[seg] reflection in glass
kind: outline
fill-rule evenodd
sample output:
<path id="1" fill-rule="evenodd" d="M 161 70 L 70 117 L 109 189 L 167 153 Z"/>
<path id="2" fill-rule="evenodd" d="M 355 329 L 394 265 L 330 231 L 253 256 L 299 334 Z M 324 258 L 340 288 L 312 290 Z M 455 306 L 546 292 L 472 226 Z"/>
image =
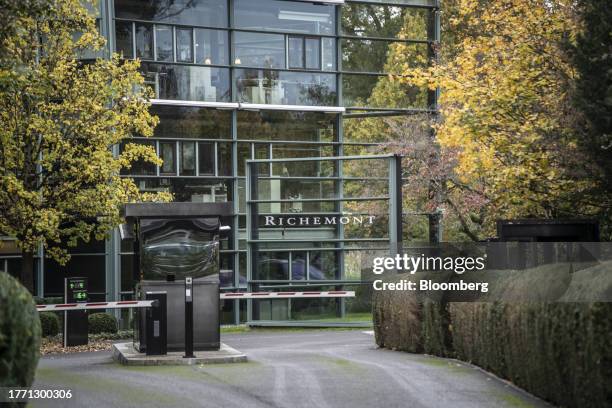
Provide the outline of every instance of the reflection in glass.
<path id="1" fill-rule="evenodd" d="M 237 151 L 238 157 L 238 176 L 245 176 L 245 161 L 252 158 L 251 155 L 251 144 L 247 143 L 238 143 Z"/>
<path id="2" fill-rule="evenodd" d="M 180 175 L 191 176 L 195 176 L 195 142 L 180 142 L 180 150 L 181 154 L 180 159 Z"/>
<path id="3" fill-rule="evenodd" d="M 332 71 L 336 69 L 336 54 L 335 39 L 331 38 L 322 38 L 322 70 L 327 71 Z"/>
<path id="4" fill-rule="evenodd" d="M 227 31 L 204 29 L 195 28 L 195 47 L 196 63 L 207 65 L 229 65 L 228 52 L 229 48 L 228 43 L 228 35 Z"/>
<path id="5" fill-rule="evenodd" d="M 258 267 L 253 273 L 256 280 L 289 280 L 289 252 L 260 252 L 258 259 L 259 260 Z"/>
<path id="6" fill-rule="evenodd" d="M 279 140 L 302 141 L 332 142 L 337 140 L 337 132 L 336 121 L 338 114 L 318 112 L 307 112 L 269 111 L 263 110 L 258 112 L 248 111 L 237 111 L 238 133 L 238 139 L 259 140 Z"/>
<path id="7" fill-rule="evenodd" d="M 167 192 L 172 193 L 175 202 L 226 202 L 232 200 L 231 191 L 231 181 L 227 180 L 215 180 L 192 178 L 178 178 L 174 177 L 170 178 L 134 178 L 136 184 L 141 192 Z"/>
<path id="8" fill-rule="evenodd" d="M 155 28 L 156 60 L 165 62 L 169 62 L 173 61 L 173 30 L 171 26 L 161 25 L 156 25 Z"/>
<path id="9" fill-rule="evenodd" d="M 136 33 L 135 31 L 136 43 L 136 57 L 139 58 L 153 60 L 153 28 L 152 24 L 148 24 L 136 23 L 135 25 Z"/>
<path id="10" fill-rule="evenodd" d="M 193 62 L 193 30 L 190 28 L 176 28 L 177 54 L 177 61 L 182 62 Z"/>
<path id="11" fill-rule="evenodd" d="M 337 258 L 337 253 L 334 251 L 311 251 L 309 254 L 309 263 L 310 267 L 309 272 L 309 280 L 338 279 L 337 273 L 338 269 Z"/>
<path id="12" fill-rule="evenodd" d="M 234 15 L 236 28 L 294 32 L 312 34 L 324 34 L 331 35 L 335 34 L 334 26 L 335 18 L 335 6 L 303 2 L 297 2 L 273 0 L 234 0 Z"/>
<path id="13" fill-rule="evenodd" d="M 240 102 L 267 104 L 310 105 L 319 106 L 336 106 L 336 86 L 335 75 L 327 74 L 248 69 L 236 70 L 236 86 Z"/>
<path id="14" fill-rule="evenodd" d="M 289 68 L 304 68 L 304 37 L 288 36 L 288 44 Z"/>
<path id="15" fill-rule="evenodd" d="M 133 58 L 133 47 L 132 26 L 132 22 L 115 21 L 116 35 L 116 52 L 123 55 L 125 59 Z"/>
<path id="16" fill-rule="evenodd" d="M 214 143 L 209 143 L 201 142 L 198 147 L 199 175 L 214 175 L 215 171 L 214 166 L 215 165 L 214 158 L 214 154 L 215 152 L 214 147 Z"/>
<path id="17" fill-rule="evenodd" d="M 303 280 L 307 278 L 307 252 L 291 252 L 291 280 Z"/>
<path id="18" fill-rule="evenodd" d="M 256 143 L 254 146 L 254 159 L 269 159 L 269 145 L 265 144 Z M 265 176 L 269 176 L 270 171 L 269 169 L 270 165 L 267 163 L 260 163 L 258 167 L 259 175 Z"/>
<path id="19" fill-rule="evenodd" d="M 345 74 L 342 76 L 343 94 L 343 106 L 352 107 L 402 108 L 427 108 L 427 88 L 420 88 L 403 84 L 384 75 L 367 75 Z"/>
<path id="20" fill-rule="evenodd" d="M 160 174 L 167 175 L 176 175 L 176 164 L 175 156 L 176 158 L 175 142 L 160 142 L 160 158 L 164 161 L 160 169 Z"/>
<path id="21" fill-rule="evenodd" d="M 341 26 L 343 34 L 355 36 L 374 37 L 394 39 L 395 38 L 422 40 L 427 39 L 428 28 L 431 11 L 425 8 L 405 7 L 388 5 L 361 4 L 351 3 L 343 5 Z"/>
<path id="22" fill-rule="evenodd" d="M 285 68 L 285 38 L 283 35 L 246 32 L 234 32 L 234 46 L 235 64 L 244 66 L 268 68 Z"/>
<path id="23" fill-rule="evenodd" d="M 139 0 L 114 0 L 115 17 L 121 18 L 154 21 L 161 21 L 169 23 L 176 23 L 186 25 L 199 25 L 219 27 L 227 27 L 227 0 L 149 0 L 145 1 Z"/>
<path id="24" fill-rule="evenodd" d="M 226 138 L 230 138 L 231 111 L 196 107 L 182 107 L 162 105 L 154 105 L 150 107 L 151 113 L 159 117 L 160 121 L 154 130 L 154 137 L 177 138 L 204 138 L 209 139 Z"/>
<path id="25" fill-rule="evenodd" d="M 167 65 L 148 63 L 142 63 L 141 68 L 145 77 L 145 82 L 151 86 L 155 91 L 157 98 L 162 99 L 190 100 L 199 101 L 215 101 L 224 102 L 229 101 L 230 90 L 229 87 L 229 69 L 220 68 L 179 65 Z"/>
<path id="26" fill-rule="evenodd" d="M 144 219 L 140 221 L 140 231 L 143 236 L 141 255 L 142 269 L 144 273 L 144 278 L 150 280 L 165 280 L 170 276 L 176 279 L 183 279 L 187 276 L 198 278 L 217 274 L 219 270 L 219 247 L 218 236 L 219 220 L 215 218 L 197 218 L 188 220 Z"/>
<path id="27" fill-rule="evenodd" d="M 308 69 L 321 69 L 321 44 L 320 39 L 316 38 L 305 38 L 305 67 Z"/>
<path id="28" fill-rule="evenodd" d="M 342 57 L 342 70 L 354 72 L 401 73 L 407 66 L 412 68 L 423 67 L 427 65 L 428 59 L 428 44 L 415 44 L 399 42 L 372 40 L 350 39 L 344 39 L 341 41 Z"/>
<path id="29" fill-rule="evenodd" d="M 217 156 L 218 176 L 232 176 L 232 143 L 217 143 Z"/>

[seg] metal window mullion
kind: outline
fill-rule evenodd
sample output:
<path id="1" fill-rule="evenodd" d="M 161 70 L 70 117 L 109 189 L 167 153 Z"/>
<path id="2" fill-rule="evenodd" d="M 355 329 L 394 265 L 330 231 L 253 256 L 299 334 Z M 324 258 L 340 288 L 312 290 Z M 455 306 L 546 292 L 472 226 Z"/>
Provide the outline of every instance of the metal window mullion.
<path id="1" fill-rule="evenodd" d="M 132 28 L 131 32 L 132 38 L 133 59 L 136 59 L 137 57 L 136 35 L 136 23 L 134 22 L 132 22 Z"/>
<path id="2" fill-rule="evenodd" d="M 161 158 L 161 150 L 160 141 L 156 140 L 155 143 L 157 154 L 157 156 Z M 158 177 L 160 176 L 161 168 L 161 167 L 163 164 L 162 162 L 162 165 L 157 165 L 156 166 L 156 176 Z"/>
<path id="3" fill-rule="evenodd" d="M 172 37 L 173 50 L 172 55 L 173 53 L 172 62 L 177 62 L 178 59 L 177 54 L 177 43 L 176 26 L 171 26 L 172 30 L 171 29 L 172 33 L 173 39 Z"/>
<path id="4" fill-rule="evenodd" d="M 195 155 L 194 160 L 195 167 L 194 174 L 198 177 L 200 176 L 199 171 L 199 143 L 197 142 L 193 142 L 195 143 L 194 154 Z"/>
<path id="5" fill-rule="evenodd" d="M 156 24 L 153 24 L 152 26 L 152 30 L 153 50 L 153 60 L 156 61 L 157 61 L 157 45 L 156 32 L 157 34 L 156 28 Z"/>
<path id="6" fill-rule="evenodd" d="M 175 165 L 175 172 L 177 176 L 179 176 L 181 167 L 180 165 L 181 159 L 180 155 L 182 151 L 182 147 L 180 142 L 179 141 L 175 141 L 175 150 L 176 154 Z"/>

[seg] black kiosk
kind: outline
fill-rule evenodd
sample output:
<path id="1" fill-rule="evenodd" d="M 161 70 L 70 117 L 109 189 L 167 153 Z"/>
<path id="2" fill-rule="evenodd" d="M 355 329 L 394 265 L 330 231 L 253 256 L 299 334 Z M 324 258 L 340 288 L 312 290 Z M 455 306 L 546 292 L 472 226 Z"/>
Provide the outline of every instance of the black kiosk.
<path id="1" fill-rule="evenodd" d="M 185 337 L 186 332 L 193 331 L 193 350 L 218 350 L 220 346 L 219 319 L 219 238 L 223 218 L 232 215 L 232 202 L 224 203 L 150 203 L 128 204 L 123 208 L 127 224 L 122 227 L 122 238 L 133 239 L 135 294 L 139 300 L 156 300 L 158 306 L 140 310 L 134 323 L 134 346 L 136 350 L 150 354 L 165 354 L 166 350 L 171 351 L 185 350 L 187 344 L 191 344 Z M 193 323 L 191 327 L 185 319 L 187 300 L 191 303 Z"/>

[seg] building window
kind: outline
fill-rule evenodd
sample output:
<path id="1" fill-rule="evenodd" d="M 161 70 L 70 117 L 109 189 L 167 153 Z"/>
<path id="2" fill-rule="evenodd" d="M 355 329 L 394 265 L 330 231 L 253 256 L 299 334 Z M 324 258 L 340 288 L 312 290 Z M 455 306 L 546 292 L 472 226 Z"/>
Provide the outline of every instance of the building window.
<path id="1" fill-rule="evenodd" d="M 234 64 L 250 67 L 273 68 L 285 68 L 285 39 L 284 35 L 246 32 L 236 32 L 234 35 L 234 56 L 235 54 Z"/>
<path id="2" fill-rule="evenodd" d="M 218 30 L 203 29 L 195 28 L 195 47 L 196 63 L 207 65 L 228 65 L 229 61 L 228 54 L 229 50 L 228 39 L 228 34 L 226 31 Z"/>
<path id="3" fill-rule="evenodd" d="M 149 0 L 145 1 L 139 0 L 114 0 L 115 15 L 119 18 L 152 21 L 156 21 L 186 25 L 198 25 L 218 27 L 227 27 L 228 18 L 227 0 Z"/>
<path id="4" fill-rule="evenodd" d="M 180 142 L 180 175 L 185 176 L 194 176 L 196 172 L 196 163 L 195 142 Z"/>
<path id="5" fill-rule="evenodd" d="M 153 24 L 148 24 L 139 23 L 135 24 L 136 50 L 136 57 L 138 58 L 152 60 L 153 58 Z"/>
<path id="6" fill-rule="evenodd" d="M 160 142 L 159 155 L 163 162 L 163 163 L 160 169 L 160 174 L 165 175 L 176 175 L 176 148 L 174 142 Z"/>
<path id="7" fill-rule="evenodd" d="M 174 61 L 173 54 L 173 30 L 171 26 L 163 25 L 155 25 L 155 31 L 156 59 L 157 61 L 170 62 Z"/>
<path id="8" fill-rule="evenodd" d="M 133 43 L 132 22 L 116 21 L 115 25 L 116 31 L 116 52 L 123 55 L 123 59 L 124 58 L 128 59 L 133 58 Z"/>
<path id="9" fill-rule="evenodd" d="M 234 0 L 234 12 L 235 24 L 237 28 L 262 30 L 294 32 L 312 34 L 335 35 L 335 6 L 311 3 L 273 0 Z"/>
<path id="10" fill-rule="evenodd" d="M 177 54 L 177 61 L 182 62 L 193 62 L 193 30 L 190 28 L 176 28 Z"/>
<path id="11" fill-rule="evenodd" d="M 211 176 L 215 175 L 215 144 L 207 142 L 202 142 L 198 144 L 198 157 L 199 175 L 207 175 Z"/>
<path id="12" fill-rule="evenodd" d="M 321 38 L 316 37 L 288 36 L 288 42 L 289 68 L 321 70 Z"/>

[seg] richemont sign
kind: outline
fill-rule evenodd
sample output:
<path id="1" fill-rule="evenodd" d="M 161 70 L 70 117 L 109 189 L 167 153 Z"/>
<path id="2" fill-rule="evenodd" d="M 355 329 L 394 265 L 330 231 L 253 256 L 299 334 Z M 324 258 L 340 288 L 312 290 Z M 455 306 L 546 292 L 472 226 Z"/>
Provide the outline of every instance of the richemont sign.
<path id="1" fill-rule="evenodd" d="M 372 225 L 376 216 L 372 215 L 366 216 L 354 216 L 350 215 L 336 216 L 277 216 L 271 215 L 269 216 L 264 216 L 264 226 L 272 227 L 277 226 L 303 227 L 308 226 L 322 226 L 345 225 L 349 224 L 356 225 Z"/>

